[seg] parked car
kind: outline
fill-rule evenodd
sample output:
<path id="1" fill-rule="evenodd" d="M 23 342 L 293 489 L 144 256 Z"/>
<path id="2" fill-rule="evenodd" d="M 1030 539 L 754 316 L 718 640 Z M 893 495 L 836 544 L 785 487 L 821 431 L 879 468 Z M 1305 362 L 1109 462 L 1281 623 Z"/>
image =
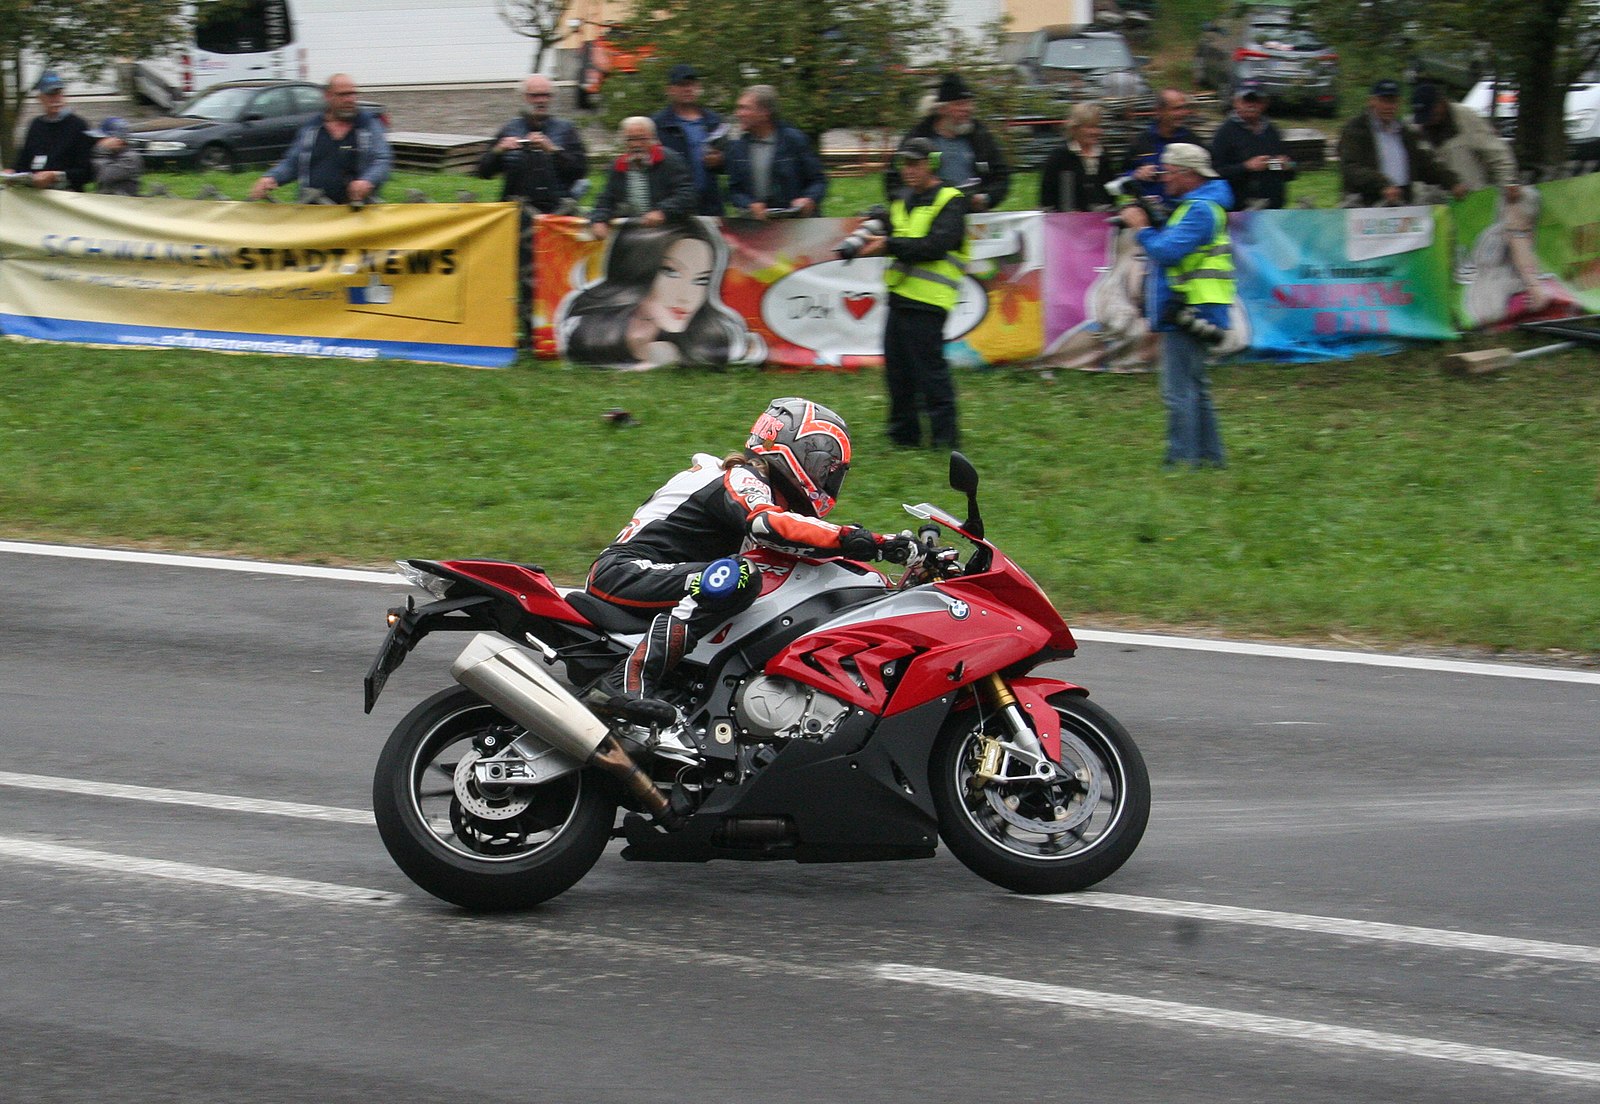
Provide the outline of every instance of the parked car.
<path id="1" fill-rule="evenodd" d="M 1023 35 L 1009 58 L 1027 83 L 1043 94 L 1049 105 L 1043 114 L 1032 113 L 1008 119 L 1020 168 L 1037 168 L 1064 137 L 1060 127 L 1074 104 L 1094 99 L 1104 106 L 1105 146 L 1115 156 L 1119 155 L 1153 110 L 1155 97 L 1143 70 L 1149 59 L 1132 53 L 1122 33 L 1057 24 Z"/>
<path id="2" fill-rule="evenodd" d="M 1203 24 L 1192 67 L 1195 83 L 1230 96 L 1242 81 L 1252 80 L 1260 84 L 1275 105 L 1307 109 L 1330 118 L 1338 112 L 1339 70 L 1337 53 L 1307 26 L 1294 8 L 1278 5 L 1251 6 L 1230 19 Z"/>
<path id="3" fill-rule="evenodd" d="M 147 165 L 208 170 L 231 170 L 245 165 L 270 164 L 281 158 L 299 127 L 311 117 L 326 110 L 322 86 L 308 82 L 255 80 L 228 82 L 209 87 L 178 107 L 173 116 L 137 122 L 131 128 L 130 145 L 141 153 Z M 381 105 L 362 102 L 362 108 L 383 115 Z"/>
<path id="4" fill-rule="evenodd" d="M 1600 161 L 1600 67 L 1584 73 L 1569 89 L 1564 102 L 1565 128 L 1572 157 L 1580 161 Z M 1495 125 L 1500 133 L 1509 138 L 1515 134 L 1518 93 L 1514 86 L 1487 79 L 1475 85 L 1462 102 Z"/>

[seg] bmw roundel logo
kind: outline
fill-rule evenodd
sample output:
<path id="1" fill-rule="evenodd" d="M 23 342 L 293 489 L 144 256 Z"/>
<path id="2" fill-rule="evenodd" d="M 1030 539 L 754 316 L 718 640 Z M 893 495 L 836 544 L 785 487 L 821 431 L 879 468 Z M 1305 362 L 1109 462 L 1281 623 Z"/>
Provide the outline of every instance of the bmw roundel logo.
<path id="1" fill-rule="evenodd" d="M 964 620 L 970 615 L 970 607 L 965 601 L 959 600 L 953 600 L 949 606 L 949 612 L 952 617 L 957 620 Z"/>

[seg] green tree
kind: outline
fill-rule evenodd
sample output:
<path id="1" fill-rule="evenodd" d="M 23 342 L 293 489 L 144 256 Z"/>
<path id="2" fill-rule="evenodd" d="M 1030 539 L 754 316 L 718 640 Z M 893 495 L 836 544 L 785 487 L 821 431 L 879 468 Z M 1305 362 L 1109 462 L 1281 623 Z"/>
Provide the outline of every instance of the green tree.
<path id="1" fill-rule="evenodd" d="M 1531 0 L 1490 13 L 1479 0 L 1306 0 L 1303 7 L 1337 46 L 1349 76 L 1362 83 L 1376 76 L 1398 76 L 1413 67 L 1427 74 L 1429 63 L 1464 59 L 1482 75 L 1492 75 L 1519 90 L 1519 113 L 1516 140 L 1517 159 L 1525 167 L 1551 169 L 1567 160 L 1562 108 L 1570 85 L 1600 59 L 1600 0 Z"/>
<path id="2" fill-rule="evenodd" d="M 657 50 L 633 78 L 614 77 L 607 84 L 607 119 L 656 110 L 663 102 L 667 70 L 675 63 L 691 63 L 702 73 L 709 102 L 730 105 L 745 86 L 760 83 L 776 87 L 786 120 L 815 136 L 832 127 L 904 126 L 929 78 L 923 67 L 945 56 L 944 23 L 946 0 L 714 0 L 699 0 L 664 11 L 655 0 L 634 0 L 632 23 Z"/>
<path id="3" fill-rule="evenodd" d="M 182 0 L 0 0 L 0 158 L 8 165 L 16 145 L 17 124 L 23 103 L 40 71 L 69 62 L 76 73 L 89 77 L 97 76 L 116 60 L 141 58 L 177 43 L 187 25 Z M 234 3 L 238 0 L 210 0 L 215 3 Z"/>

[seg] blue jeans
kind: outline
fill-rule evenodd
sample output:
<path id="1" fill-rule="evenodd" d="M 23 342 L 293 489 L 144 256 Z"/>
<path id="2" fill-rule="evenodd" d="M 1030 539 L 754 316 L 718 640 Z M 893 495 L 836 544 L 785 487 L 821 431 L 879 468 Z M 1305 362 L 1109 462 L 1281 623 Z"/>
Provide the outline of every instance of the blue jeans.
<path id="1" fill-rule="evenodd" d="M 1162 331 L 1161 394 L 1167 410 L 1167 446 L 1165 463 L 1169 465 L 1210 463 L 1223 467 L 1225 459 L 1208 382 L 1204 346 L 1194 338 L 1181 331 Z"/>

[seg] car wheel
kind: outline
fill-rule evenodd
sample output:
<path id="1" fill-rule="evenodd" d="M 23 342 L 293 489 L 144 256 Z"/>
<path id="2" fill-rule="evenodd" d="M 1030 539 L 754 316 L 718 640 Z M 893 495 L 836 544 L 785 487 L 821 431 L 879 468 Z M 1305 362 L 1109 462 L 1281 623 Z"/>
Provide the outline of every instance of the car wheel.
<path id="1" fill-rule="evenodd" d="M 197 166 L 204 171 L 232 171 L 234 167 L 234 159 L 231 151 L 225 146 L 220 143 L 211 143 L 202 148 L 197 157 Z"/>

